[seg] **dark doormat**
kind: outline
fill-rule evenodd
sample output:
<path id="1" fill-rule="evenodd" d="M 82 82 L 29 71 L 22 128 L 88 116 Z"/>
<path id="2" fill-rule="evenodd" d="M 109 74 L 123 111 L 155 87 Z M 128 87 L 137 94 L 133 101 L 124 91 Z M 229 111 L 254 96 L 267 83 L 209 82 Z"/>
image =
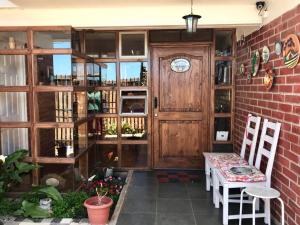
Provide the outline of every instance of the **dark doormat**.
<path id="1" fill-rule="evenodd" d="M 159 171 L 155 171 L 156 176 L 160 184 L 161 183 L 176 183 L 183 182 L 181 183 L 196 182 L 200 182 L 201 178 L 201 171 L 195 170 L 189 171 L 183 170 L 185 171 L 162 170 L 157 170 Z"/>

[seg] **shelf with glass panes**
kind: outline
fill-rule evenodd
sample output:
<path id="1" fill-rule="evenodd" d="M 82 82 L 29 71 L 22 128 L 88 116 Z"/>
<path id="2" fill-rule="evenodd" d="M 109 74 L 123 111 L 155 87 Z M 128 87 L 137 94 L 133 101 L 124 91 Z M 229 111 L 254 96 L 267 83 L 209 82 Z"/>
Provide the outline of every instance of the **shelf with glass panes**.
<path id="1" fill-rule="evenodd" d="M 214 79 L 215 83 L 214 87 L 215 91 L 214 96 L 214 104 L 213 135 L 213 139 L 212 143 L 215 145 L 221 144 L 232 144 L 232 134 L 233 112 L 234 91 L 233 89 L 234 85 L 233 72 L 234 49 L 233 45 L 234 35 L 234 30 L 225 30 L 221 29 L 219 30 L 215 30 L 215 74 Z"/>

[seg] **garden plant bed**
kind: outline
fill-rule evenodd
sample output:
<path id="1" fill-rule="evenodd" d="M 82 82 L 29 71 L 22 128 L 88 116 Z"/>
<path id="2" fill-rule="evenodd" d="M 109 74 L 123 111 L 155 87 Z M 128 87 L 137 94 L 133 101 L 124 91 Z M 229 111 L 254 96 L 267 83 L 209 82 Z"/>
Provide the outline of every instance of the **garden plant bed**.
<path id="1" fill-rule="evenodd" d="M 3 216 L 1 217 L 0 218 L 0 225 L 2 224 L 13 225 L 29 225 L 34 223 L 35 224 L 54 225 L 58 224 L 63 225 L 80 225 L 88 225 L 89 223 L 87 218 L 74 219 L 72 218 L 55 218 L 35 219 L 22 217 L 8 216 Z M 128 186 L 131 180 L 132 174 L 132 170 L 128 171 L 114 171 L 113 177 L 120 177 L 125 180 L 125 183 L 118 198 L 117 203 L 114 204 L 114 208 L 112 213 L 111 214 L 110 219 L 108 225 L 115 225 L 117 221 L 119 215 L 127 192 Z"/>

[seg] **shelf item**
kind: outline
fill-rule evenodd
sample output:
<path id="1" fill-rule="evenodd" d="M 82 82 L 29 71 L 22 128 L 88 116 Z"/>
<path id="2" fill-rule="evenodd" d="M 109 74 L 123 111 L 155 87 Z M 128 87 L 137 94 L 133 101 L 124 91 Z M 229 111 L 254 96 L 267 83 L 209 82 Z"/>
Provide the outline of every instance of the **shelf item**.
<path id="1" fill-rule="evenodd" d="M 28 84 L 27 81 L 27 63 L 26 56 L 24 55 L 0 55 L 0 86 L 24 86 Z"/>
<path id="2" fill-rule="evenodd" d="M 28 98 L 28 94 L 25 92 L 0 92 L 0 106 L 1 104 L 0 111 L 0 122 L 25 122 L 29 121 L 29 117 Z"/>
<path id="3" fill-rule="evenodd" d="M 120 114 L 123 115 L 129 115 L 127 116 L 134 115 L 147 115 L 147 90 L 121 90 L 121 92 L 120 97 L 121 95 L 120 104 Z"/>
<path id="4" fill-rule="evenodd" d="M 219 89 L 221 90 L 215 90 L 215 113 L 230 113 L 231 111 L 231 100 L 232 102 L 231 95 L 231 90 L 223 90 Z"/>
<path id="5" fill-rule="evenodd" d="M 88 129 L 89 135 L 94 135 L 97 141 L 98 140 L 114 140 L 118 138 L 117 118 L 111 117 L 105 117 L 103 118 L 96 118 L 92 121 L 89 124 L 89 131 Z"/>
<path id="6" fill-rule="evenodd" d="M 123 117 L 121 120 L 121 126 L 122 124 L 121 131 L 121 137 L 122 139 L 131 140 L 146 140 L 147 138 L 147 117 Z"/>
<path id="7" fill-rule="evenodd" d="M 102 59 L 109 58 L 116 58 L 116 33 L 114 32 L 87 31 L 86 33 L 85 31 L 86 54 L 91 57 L 96 58 L 104 58 Z"/>
<path id="8" fill-rule="evenodd" d="M 230 141 L 231 139 L 231 118 L 215 118 L 214 127 L 215 133 L 214 137 L 216 138 L 213 140 L 218 141 L 225 141 L 223 142 Z M 227 139 L 226 137 L 224 136 L 227 136 Z M 226 140 L 224 139 L 226 138 Z M 219 138 L 220 137 L 222 138 Z"/>
<path id="9" fill-rule="evenodd" d="M 127 145 L 122 145 L 121 162 L 121 166 L 124 167 L 146 167 L 148 158 L 147 151 L 148 146 L 146 145 L 137 145 L 125 144 Z"/>
<path id="10" fill-rule="evenodd" d="M 121 86 L 147 86 L 148 72 L 148 63 L 146 62 L 121 62 L 120 65 L 120 78 Z"/>
<path id="11" fill-rule="evenodd" d="M 215 55 L 218 56 L 232 56 L 233 46 L 233 32 L 229 30 L 216 30 L 215 33 Z"/>
<path id="12" fill-rule="evenodd" d="M 27 128 L 0 128 L 0 137 L 1 135 L 0 144 L 0 151 L 2 155 L 8 155 L 12 153 L 17 149 L 25 149 L 30 150 L 30 139 L 29 141 L 30 135 L 30 130 Z M 28 153 L 31 154 L 31 152 Z"/>
<path id="13" fill-rule="evenodd" d="M 232 81 L 232 62 L 230 61 L 216 61 L 215 66 L 215 84 L 218 85 L 231 85 Z"/>
<path id="14" fill-rule="evenodd" d="M 146 58 L 148 53 L 147 44 L 147 33 L 145 32 L 120 32 L 119 35 L 120 44 L 119 45 L 120 51 L 119 49 L 120 54 L 120 58 Z"/>
<path id="15" fill-rule="evenodd" d="M 19 49 L 24 49 L 28 47 L 27 42 L 27 33 L 24 31 L 1 31 L 0 34 L 0 49 L 6 49 L 10 50 Z"/>
<path id="16" fill-rule="evenodd" d="M 103 90 L 101 91 L 88 92 L 88 110 L 89 112 L 100 113 L 113 114 L 117 113 L 117 91 Z"/>

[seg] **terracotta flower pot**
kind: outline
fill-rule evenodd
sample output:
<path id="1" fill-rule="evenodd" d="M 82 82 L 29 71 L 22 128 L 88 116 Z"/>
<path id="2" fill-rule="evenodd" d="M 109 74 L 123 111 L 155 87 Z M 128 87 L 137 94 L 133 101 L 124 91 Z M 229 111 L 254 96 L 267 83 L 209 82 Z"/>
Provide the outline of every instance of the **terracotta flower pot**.
<path id="1" fill-rule="evenodd" d="M 113 202 L 111 198 L 104 196 L 101 201 L 103 203 L 100 205 L 98 205 L 98 197 L 96 196 L 86 199 L 84 205 L 87 209 L 88 214 L 89 222 L 91 225 L 103 225 L 107 224 L 109 216 L 110 210 L 111 205 L 112 207 Z"/>

